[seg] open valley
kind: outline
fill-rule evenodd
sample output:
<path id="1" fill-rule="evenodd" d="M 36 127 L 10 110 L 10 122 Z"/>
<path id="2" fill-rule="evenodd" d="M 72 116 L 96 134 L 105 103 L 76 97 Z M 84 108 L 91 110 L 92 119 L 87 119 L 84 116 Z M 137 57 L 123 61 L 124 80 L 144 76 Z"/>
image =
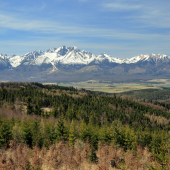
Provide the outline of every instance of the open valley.
<path id="1" fill-rule="evenodd" d="M 58 83 L 58 85 L 63 86 L 68 86 L 66 87 L 72 86 L 79 89 L 83 88 L 88 90 L 101 92 L 110 93 L 121 93 L 136 90 L 153 89 L 160 89 L 163 87 L 170 87 L 170 80 L 168 79 L 153 79 L 149 80 L 143 80 L 133 83 L 114 83 L 107 81 L 102 82 L 102 81 L 91 80 L 83 82 L 78 82 L 62 83 Z"/>

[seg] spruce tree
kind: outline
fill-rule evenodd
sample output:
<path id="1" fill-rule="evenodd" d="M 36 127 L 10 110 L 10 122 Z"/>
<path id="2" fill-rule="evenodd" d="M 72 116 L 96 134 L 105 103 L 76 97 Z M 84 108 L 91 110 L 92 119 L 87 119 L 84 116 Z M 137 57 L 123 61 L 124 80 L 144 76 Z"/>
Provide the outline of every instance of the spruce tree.
<path id="1" fill-rule="evenodd" d="M 66 129 L 64 125 L 64 122 L 62 118 L 61 117 L 57 124 L 57 134 L 58 140 L 62 139 L 60 140 L 65 140 L 66 134 Z"/>
<path id="2" fill-rule="evenodd" d="M 157 153 L 155 154 L 154 155 L 158 163 L 160 164 L 161 170 L 168 170 L 167 167 L 167 166 L 169 162 L 169 156 L 167 151 L 169 146 L 167 146 L 169 145 L 165 143 L 164 138 L 164 133 L 162 130 L 162 141 L 159 148 L 157 149 Z"/>
<path id="3" fill-rule="evenodd" d="M 10 125 L 10 121 L 6 120 L 3 120 L 3 121 L 0 127 L 0 146 L 5 145 L 7 147 L 9 143 L 9 141 L 12 137 L 12 133 Z"/>
<path id="4" fill-rule="evenodd" d="M 27 114 L 32 114 L 33 112 L 33 106 L 31 105 L 31 101 L 32 101 L 31 97 L 28 97 L 27 100 Z"/>
<path id="5" fill-rule="evenodd" d="M 76 131 L 76 125 L 74 120 L 73 119 L 70 126 L 69 135 L 69 145 L 72 146 L 73 146 L 76 139 L 78 135 Z"/>

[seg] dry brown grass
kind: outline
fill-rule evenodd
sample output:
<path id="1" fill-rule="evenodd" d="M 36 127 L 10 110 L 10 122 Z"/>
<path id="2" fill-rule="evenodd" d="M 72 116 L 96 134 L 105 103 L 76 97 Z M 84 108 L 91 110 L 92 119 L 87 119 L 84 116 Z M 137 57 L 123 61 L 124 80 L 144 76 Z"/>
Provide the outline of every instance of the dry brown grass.
<path id="1" fill-rule="evenodd" d="M 18 109 L 16 109 L 14 105 L 4 104 L 3 107 L 0 108 L 0 116 L 1 116 L 8 119 L 12 118 L 14 115 L 15 118 L 20 117 L 21 118 L 25 117 L 25 113 L 24 113 Z"/>
<path id="2" fill-rule="evenodd" d="M 162 106 L 159 105 L 155 105 L 151 103 L 141 102 L 138 103 L 149 106 L 153 108 L 162 110 L 166 110 L 166 108 Z"/>
<path id="3" fill-rule="evenodd" d="M 151 122 L 156 122 L 156 124 L 160 124 L 160 125 L 164 126 L 168 124 L 169 124 L 170 120 L 166 119 L 165 117 L 157 116 L 153 114 L 149 115 L 151 114 L 145 114 L 145 116 L 149 118 Z"/>
<path id="4" fill-rule="evenodd" d="M 98 159 L 98 163 L 89 163 L 88 160 L 90 147 L 89 143 L 84 143 L 82 147 L 71 147 L 66 143 L 61 142 L 51 146 L 48 151 L 45 147 L 40 150 L 36 145 L 33 149 L 28 148 L 28 147 L 21 144 L 17 146 L 11 141 L 10 149 L 0 154 L 0 169 L 5 170 L 11 169 L 12 170 L 23 170 L 28 169 L 29 166 L 32 169 L 39 167 L 43 170 L 90 170 L 116 170 L 120 169 L 133 170 L 147 170 L 150 164 L 155 165 L 157 164 L 149 152 L 147 148 L 142 149 L 139 145 L 136 152 L 128 151 L 124 152 L 122 148 L 118 148 L 111 145 L 107 145 L 105 144 L 99 143 L 99 147 L 96 152 Z M 110 167 L 109 163 L 113 158 L 116 163 L 116 167 L 112 168 Z"/>

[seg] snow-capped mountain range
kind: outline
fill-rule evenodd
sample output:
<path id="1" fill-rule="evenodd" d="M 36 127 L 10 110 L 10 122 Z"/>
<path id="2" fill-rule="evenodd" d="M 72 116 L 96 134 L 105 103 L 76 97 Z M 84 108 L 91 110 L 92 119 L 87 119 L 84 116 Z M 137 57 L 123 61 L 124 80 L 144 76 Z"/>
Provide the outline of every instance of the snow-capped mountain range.
<path id="1" fill-rule="evenodd" d="M 62 46 L 58 48 L 51 48 L 46 51 L 36 51 L 30 52 L 24 55 L 14 55 L 16 54 L 6 55 L 0 54 L 0 81 L 32 81 L 49 82 L 53 81 L 68 82 L 92 80 L 94 79 L 111 81 L 109 80 L 121 79 L 123 80 L 131 78 L 134 79 L 143 79 L 152 77 L 156 78 L 160 77 L 163 78 L 170 78 L 170 59 L 167 55 L 161 54 L 150 54 L 140 55 L 127 59 L 122 59 L 111 56 L 105 53 L 98 55 L 93 54 L 84 50 L 80 50 L 76 47 L 70 47 Z"/>
<path id="2" fill-rule="evenodd" d="M 35 65 L 40 66 L 43 64 L 50 64 L 57 69 L 58 68 L 56 68 L 58 64 L 63 65 L 85 65 L 94 64 L 96 65 L 104 63 L 117 64 L 132 64 L 140 62 L 146 62 L 146 61 L 155 63 L 160 62 L 166 62 L 170 61 L 170 57 L 166 56 L 168 55 L 160 54 L 141 55 L 127 59 L 122 59 L 113 57 L 105 53 L 98 55 L 93 54 L 89 52 L 83 50 L 81 51 L 76 47 L 70 47 L 62 46 L 58 48 L 51 48 L 48 50 L 44 52 L 45 51 L 33 51 L 21 56 L 12 54 L 13 55 L 6 55 L 0 54 L 0 67 L 7 68 L 15 68 L 21 65 Z"/>

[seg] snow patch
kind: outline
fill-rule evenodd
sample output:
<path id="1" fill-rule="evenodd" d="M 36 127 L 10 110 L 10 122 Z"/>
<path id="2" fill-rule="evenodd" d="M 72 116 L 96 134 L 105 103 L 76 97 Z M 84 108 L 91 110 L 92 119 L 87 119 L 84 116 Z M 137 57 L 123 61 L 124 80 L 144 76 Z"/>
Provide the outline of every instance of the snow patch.
<path id="1" fill-rule="evenodd" d="M 148 54 L 143 55 L 143 54 L 133 57 L 129 59 L 122 59 L 113 57 L 105 53 L 99 55 L 95 55 L 90 52 L 88 52 L 84 50 L 80 51 L 77 47 L 70 47 L 62 46 L 58 48 L 51 48 L 49 49 L 45 52 L 38 50 L 40 51 L 33 51 L 21 56 L 17 55 L 6 55 L 0 54 L 1 63 L 5 63 L 4 64 L 9 62 L 12 66 L 13 67 L 17 67 L 20 65 L 36 65 L 40 66 L 43 64 L 51 64 L 54 66 L 58 64 L 58 63 L 68 65 L 87 65 L 93 62 L 97 64 L 101 64 L 104 62 L 114 63 L 121 64 L 126 63 L 124 64 L 129 64 L 146 61 L 150 62 L 151 60 L 152 62 L 165 61 L 170 60 L 170 59 L 167 55 L 161 54 L 152 54 L 148 55 Z M 53 70 L 54 70 L 58 69 L 56 67 L 54 68 L 53 66 Z"/>

